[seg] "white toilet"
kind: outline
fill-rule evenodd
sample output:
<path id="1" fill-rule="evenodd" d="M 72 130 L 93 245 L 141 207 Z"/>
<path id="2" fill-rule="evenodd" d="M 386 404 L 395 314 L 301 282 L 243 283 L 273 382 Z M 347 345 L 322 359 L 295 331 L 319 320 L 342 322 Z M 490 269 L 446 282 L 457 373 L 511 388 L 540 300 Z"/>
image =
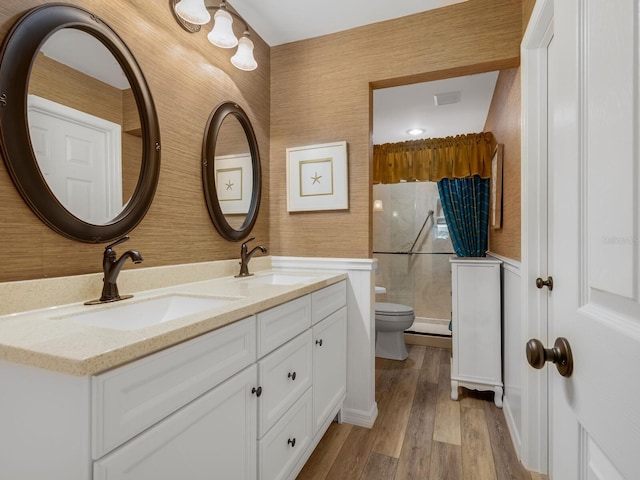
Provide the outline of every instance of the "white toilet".
<path id="1" fill-rule="evenodd" d="M 408 356 L 408 354 L 404 340 L 404 331 L 412 325 L 415 319 L 414 311 L 412 307 L 400 304 L 393 303 L 375 302 L 376 353 L 376 357 L 397 360 L 405 360 Z"/>

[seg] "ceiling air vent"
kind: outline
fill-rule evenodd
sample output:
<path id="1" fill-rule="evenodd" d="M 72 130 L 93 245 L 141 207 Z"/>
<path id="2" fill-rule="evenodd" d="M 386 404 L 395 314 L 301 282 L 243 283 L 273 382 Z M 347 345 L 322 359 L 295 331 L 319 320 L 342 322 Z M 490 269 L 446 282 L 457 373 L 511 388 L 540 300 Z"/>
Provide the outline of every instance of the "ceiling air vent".
<path id="1" fill-rule="evenodd" d="M 440 106 L 445 105 L 452 104 L 460 102 L 461 96 L 461 91 L 456 91 L 454 92 L 440 93 L 434 95 L 434 102 L 436 106 Z"/>

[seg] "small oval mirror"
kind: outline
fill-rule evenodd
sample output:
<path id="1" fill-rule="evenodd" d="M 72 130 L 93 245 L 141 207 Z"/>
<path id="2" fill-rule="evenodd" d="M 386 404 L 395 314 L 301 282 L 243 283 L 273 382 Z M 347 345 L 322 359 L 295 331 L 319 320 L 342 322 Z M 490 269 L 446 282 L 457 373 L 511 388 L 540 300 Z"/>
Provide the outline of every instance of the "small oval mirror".
<path id="1" fill-rule="evenodd" d="M 238 241 L 248 236 L 257 219 L 261 195 L 261 168 L 257 141 L 248 116 L 238 105 L 232 102 L 224 102 L 214 109 L 207 122 L 203 147 L 203 185 L 205 198 L 210 216 L 218 232 L 227 240 Z"/>
<path id="2" fill-rule="evenodd" d="M 51 3 L 32 9 L 17 21 L 5 38 L 0 55 L 0 146 L 11 178 L 27 204 L 44 223 L 62 235 L 85 242 L 104 242 L 113 240 L 131 231 L 144 217 L 154 196 L 160 167 L 160 144 L 158 120 L 150 92 L 141 70 L 132 54 L 117 34 L 94 14 L 73 5 Z M 103 78 L 95 71 L 96 67 L 112 75 Z"/>

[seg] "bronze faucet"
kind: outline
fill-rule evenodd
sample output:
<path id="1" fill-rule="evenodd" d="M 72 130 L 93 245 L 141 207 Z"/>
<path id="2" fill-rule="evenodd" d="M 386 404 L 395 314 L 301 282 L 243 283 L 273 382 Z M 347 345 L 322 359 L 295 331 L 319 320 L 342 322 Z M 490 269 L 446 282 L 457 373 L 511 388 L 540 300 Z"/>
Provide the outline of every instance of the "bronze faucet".
<path id="1" fill-rule="evenodd" d="M 260 245 L 255 247 L 250 251 L 248 251 L 247 243 L 256 239 L 252 237 L 242 244 L 241 249 L 240 270 L 239 274 L 234 277 L 244 277 L 254 275 L 248 272 L 248 264 L 253 255 L 259 250 L 263 253 L 267 253 L 266 247 Z"/>
<path id="2" fill-rule="evenodd" d="M 116 261 L 116 254 L 114 247 L 130 239 L 127 235 L 106 247 L 103 256 L 103 269 L 104 273 L 102 294 L 100 299 L 87 302 L 85 304 L 90 305 L 117 301 L 132 297 L 134 295 L 126 295 L 120 296 L 116 282 L 118 276 L 124 264 L 128 258 L 137 264 L 143 261 L 141 254 L 135 250 L 129 250 L 122 254 L 120 258 Z"/>

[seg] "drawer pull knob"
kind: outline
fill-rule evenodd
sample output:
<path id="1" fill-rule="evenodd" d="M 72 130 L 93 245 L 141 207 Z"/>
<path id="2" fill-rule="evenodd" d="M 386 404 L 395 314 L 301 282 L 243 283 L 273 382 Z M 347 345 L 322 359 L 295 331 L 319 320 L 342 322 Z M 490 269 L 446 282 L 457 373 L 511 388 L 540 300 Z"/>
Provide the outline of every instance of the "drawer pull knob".
<path id="1" fill-rule="evenodd" d="M 258 388 L 254 387 L 252 388 L 251 392 L 252 394 L 256 394 L 257 397 L 260 397 L 262 393 L 262 387 L 260 386 L 256 387 Z"/>
<path id="2" fill-rule="evenodd" d="M 289 438 L 287 442 L 289 444 L 293 447 L 295 447 L 296 440 L 294 437 L 293 439 Z"/>
<path id="3" fill-rule="evenodd" d="M 295 371 L 293 372 L 289 372 L 288 374 L 288 378 L 291 378 L 292 381 L 295 381 L 296 377 L 296 373 Z"/>
<path id="4" fill-rule="evenodd" d="M 319 340 L 317 340 L 315 341 L 316 345 L 322 346 L 323 342 L 323 340 L 321 339 Z"/>

